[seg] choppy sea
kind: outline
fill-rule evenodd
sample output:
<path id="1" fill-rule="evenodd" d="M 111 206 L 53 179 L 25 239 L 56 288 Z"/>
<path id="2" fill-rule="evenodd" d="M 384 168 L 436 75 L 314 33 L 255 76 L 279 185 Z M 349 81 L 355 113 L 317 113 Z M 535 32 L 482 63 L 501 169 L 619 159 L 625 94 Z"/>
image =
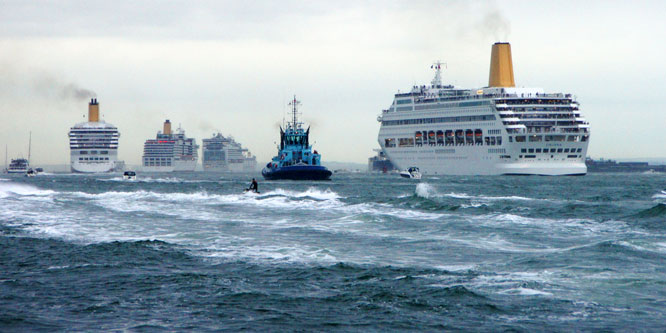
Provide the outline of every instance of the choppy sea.
<path id="1" fill-rule="evenodd" d="M 395 331 L 399 330 L 528 331 L 634 331 L 662 331 L 666 329 L 666 174 L 591 174 L 581 177 L 426 177 L 420 181 L 401 179 L 395 175 L 335 174 L 329 182 L 259 181 L 260 194 L 242 193 L 253 175 L 175 174 L 139 174 L 138 181 L 125 181 L 117 175 L 40 175 L 33 178 L 0 176 L 0 331 L 181 331 Z"/>

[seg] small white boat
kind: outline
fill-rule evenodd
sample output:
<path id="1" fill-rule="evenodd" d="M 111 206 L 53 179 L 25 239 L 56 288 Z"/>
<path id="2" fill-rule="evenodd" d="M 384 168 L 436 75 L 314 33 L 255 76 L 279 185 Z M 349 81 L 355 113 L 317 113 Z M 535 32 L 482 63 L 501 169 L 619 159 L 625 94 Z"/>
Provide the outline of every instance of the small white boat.
<path id="1" fill-rule="evenodd" d="M 408 170 L 400 172 L 400 176 L 404 178 L 417 179 L 421 179 L 422 176 L 419 170 L 419 168 L 415 167 L 410 167 Z"/>
<path id="2" fill-rule="evenodd" d="M 132 171 L 125 171 L 123 175 L 123 179 L 126 180 L 136 180 L 136 172 Z"/>
<path id="3" fill-rule="evenodd" d="M 37 173 L 31 168 L 30 168 L 26 171 L 25 176 L 28 177 L 35 177 Z"/>

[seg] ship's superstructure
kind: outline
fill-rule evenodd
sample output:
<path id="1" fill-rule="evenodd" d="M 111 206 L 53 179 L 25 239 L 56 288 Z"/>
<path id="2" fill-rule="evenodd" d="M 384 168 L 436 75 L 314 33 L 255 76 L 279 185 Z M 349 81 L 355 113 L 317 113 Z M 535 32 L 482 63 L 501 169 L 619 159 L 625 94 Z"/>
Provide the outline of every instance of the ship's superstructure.
<path id="1" fill-rule="evenodd" d="M 497 43 L 492 46 L 489 86 L 477 89 L 463 89 L 441 83 L 441 62 L 434 63 L 435 76 L 430 85 L 414 86 L 410 92 L 396 94 L 392 105 L 377 118 L 381 124 L 378 141 L 386 155 L 398 169 L 418 167 L 423 174 L 486 175 L 508 174 L 527 175 L 586 175 L 585 159 L 590 136 L 589 124 L 580 113 L 579 104 L 571 94 L 559 93 L 546 93 L 540 88 L 515 88 L 510 44 L 506 43 Z"/>
<path id="2" fill-rule="evenodd" d="M 220 171 L 243 172 L 249 172 L 256 171 L 257 162 L 255 157 L 247 149 L 242 147 L 240 143 L 236 142 L 232 137 L 225 137 L 219 133 L 215 133 L 212 138 L 203 139 L 202 158 L 202 162 L 204 171 Z"/>
<path id="3" fill-rule="evenodd" d="M 379 149 L 373 149 L 377 152 L 376 156 L 373 156 L 368 159 L 368 172 L 377 172 L 377 171 L 386 173 L 395 169 L 391 162 L 386 156 L 383 150 Z"/>
<path id="4" fill-rule="evenodd" d="M 6 171 L 7 173 L 24 174 L 29 170 L 29 160 L 24 158 L 18 158 L 16 159 L 12 159 L 10 164 L 7 166 Z"/>
<path id="5" fill-rule="evenodd" d="M 142 159 L 143 171 L 152 172 L 194 171 L 196 167 L 198 159 L 198 146 L 194 138 L 187 138 L 184 131 L 180 127 L 172 133 L 170 120 L 166 120 L 163 127 L 163 131 L 158 131 L 155 139 L 149 139 L 145 141 L 143 155 Z"/>
<path id="6" fill-rule="evenodd" d="M 95 98 L 89 102 L 88 117 L 88 121 L 77 124 L 69 130 L 71 169 L 72 172 L 88 173 L 95 173 L 110 172 L 116 170 L 117 166 L 117 160 L 118 142 L 120 134 L 116 127 L 100 119 L 99 114 L 99 104 Z"/>

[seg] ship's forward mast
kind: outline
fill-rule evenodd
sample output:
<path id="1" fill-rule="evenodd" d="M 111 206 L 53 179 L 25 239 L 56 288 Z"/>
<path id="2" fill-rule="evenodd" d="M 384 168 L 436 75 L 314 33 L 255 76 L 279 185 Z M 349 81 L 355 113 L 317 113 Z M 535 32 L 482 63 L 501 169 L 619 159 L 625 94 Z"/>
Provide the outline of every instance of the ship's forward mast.
<path id="1" fill-rule="evenodd" d="M 448 64 L 442 62 L 438 60 L 431 65 L 431 69 L 435 70 L 435 75 L 432 81 L 431 82 L 432 88 L 438 88 L 442 86 L 441 72 L 442 66 L 443 65 L 445 69 L 447 65 Z"/>

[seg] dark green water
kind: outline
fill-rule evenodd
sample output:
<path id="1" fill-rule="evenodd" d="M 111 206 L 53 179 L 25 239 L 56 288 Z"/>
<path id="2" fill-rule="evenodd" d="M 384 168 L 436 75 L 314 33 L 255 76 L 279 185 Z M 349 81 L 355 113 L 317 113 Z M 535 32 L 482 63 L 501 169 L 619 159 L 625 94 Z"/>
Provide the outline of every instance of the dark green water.
<path id="1" fill-rule="evenodd" d="M 525 331 L 560 330 L 663 331 L 666 326 L 666 175 L 594 174 L 582 177 L 435 177 L 416 182 L 387 175 L 335 174 L 330 182 L 260 182 L 261 195 L 241 194 L 252 175 L 213 175 L 197 174 L 139 175 L 139 182 L 122 181 L 119 176 L 43 175 L 33 178 L 3 176 L 0 182 L 0 331 L 194 330 L 309 331 L 369 331 L 406 330 Z"/>

